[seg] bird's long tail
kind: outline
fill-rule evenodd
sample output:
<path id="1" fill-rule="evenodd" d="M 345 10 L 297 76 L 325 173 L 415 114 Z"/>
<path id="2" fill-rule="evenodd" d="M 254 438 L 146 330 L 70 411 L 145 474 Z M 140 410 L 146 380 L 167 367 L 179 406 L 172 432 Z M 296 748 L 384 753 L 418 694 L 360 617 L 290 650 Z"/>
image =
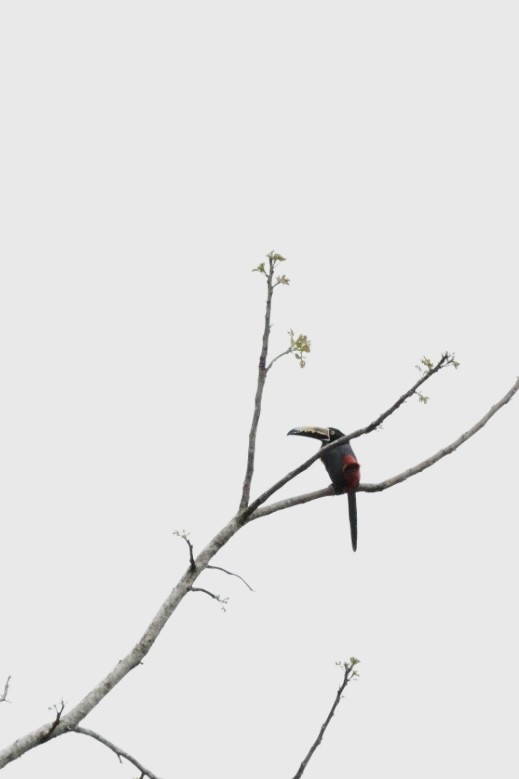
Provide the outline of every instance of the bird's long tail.
<path id="1" fill-rule="evenodd" d="M 353 551 L 356 551 L 357 547 L 357 517 L 356 494 L 355 492 L 350 492 L 348 495 L 349 517 L 351 536 Z"/>

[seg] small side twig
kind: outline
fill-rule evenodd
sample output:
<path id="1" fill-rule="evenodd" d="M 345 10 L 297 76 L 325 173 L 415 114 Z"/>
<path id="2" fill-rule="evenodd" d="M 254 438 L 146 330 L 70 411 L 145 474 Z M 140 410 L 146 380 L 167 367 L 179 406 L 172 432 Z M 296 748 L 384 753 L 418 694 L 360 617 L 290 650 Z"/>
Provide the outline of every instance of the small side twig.
<path id="1" fill-rule="evenodd" d="M 96 732 L 90 729 L 79 726 L 76 726 L 71 732 L 88 736 L 96 740 L 115 753 L 115 754 L 121 763 L 123 758 L 133 765 L 141 772 L 140 779 L 145 779 L 146 776 L 149 779 L 159 779 L 159 777 L 151 771 L 143 766 L 139 761 L 130 754 Z"/>
<path id="2" fill-rule="evenodd" d="M 190 570 L 196 570 L 196 563 L 194 557 L 194 548 L 189 538 L 189 534 L 184 530 L 180 531 L 176 530 L 173 534 L 185 540 L 189 548 L 190 560 Z M 227 574 L 239 578 L 253 593 L 253 589 L 243 577 L 220 566 L 214 565 L 207 565 L 206 568 L 209 569 L 218 570 Z"/>
<path id="3" fill-rule="evenodd" d="M 285 356 L 289 354 L 293 351 L 291 346 L 284 351 L 282 352 L 272 359 L 266 367 L 266 373 L 268 373 L 275 362 Z"/>
<path id="4" fill-rule="evenodd" d="M 275 357 L 270 361 L 266 368 L 266 373 L 268 373 L 275 362 L 287 355 L 292 354 L 295 356 L 299 363 L 301 368 L 305 368 L 306 362 L 304 355 L 310 352 L 311 348 L 311 343 L 307 336 L 303 334 L 300 334 L 296 337 L 294 332 L 291 328 L 288 332 L 290 339 L 290 346 Z"/>
<path id="5" fill-rule="evenodd" d="M 226 607 L 230 598 L 224 598 L 204 588 L 196 587 L 191 587 L 190 590 L 192 592 L 201 592 L 209 596 L 215 600 L 220 604 L 223 611 L 226 611 Z"/>
<path id="6" fill-rule="evenodd" d="M 12 675 L 9 675 L 6 680 L 4 687 L 3 693 L 0 696 L 0 702 L 10 702 L 7 698 L 8 693 L 10 684 L 11 676 Z"/>
<path id="7" fill-rule="evenodd" d="M 248 588 L 252 592 L 254 592 L 253 588 L 251 587 L 243 577 L 236 573 L 230 571 L 222 567 L 214 565 L 209 564 L 205 567 L 208 569 L 218 570 L 232 576 L 239 578 Z"/>
<path id="8" fill-rule="evenodd" d="M 336 663 L 343 668 L 344 672 L 343 680 L 337 692 L 331 708 L 323 724 L 320 729 L 319 733 L 301 764 L 293 779 L 300 779 L 317 747 L 319 746 L 341 699 L 344 691 L 349 682 L 359 675 L 354 667 L 360 662 L 357 658 L 351 657 L 349 663 L 345 662 Z"/>
<path id="9" fill-rule="evenodd" d="M 54 710 L 56 714 L 55 718 L 49 729 L 44 740 L 49 740 L 61 721 L 61 717 L 63 713 L 65 707 L 65 703 L 62 698 L 59 705 L 55 704 L 48 709 L 50 710 Z"/>
<path id="10" fill-rule="evenodd" d="M 189 538 L 189 534 L 184 530 L 181 531 L 175 530 L 173 534 L 184 540 L 188 546 L 189 550 L 190 562 L 190 570 L 196 570 L 196 565 L 194 557 L 194 550 L 193 545 Z"/>

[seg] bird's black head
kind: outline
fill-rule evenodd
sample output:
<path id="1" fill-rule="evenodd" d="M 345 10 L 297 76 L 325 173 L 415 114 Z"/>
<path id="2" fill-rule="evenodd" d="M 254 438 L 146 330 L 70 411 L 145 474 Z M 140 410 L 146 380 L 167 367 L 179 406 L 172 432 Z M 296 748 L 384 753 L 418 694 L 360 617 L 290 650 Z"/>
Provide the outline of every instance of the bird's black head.
<path id="1" fill-rule="evenodd" d="M 332 427 L 298 427 L 290 430 L 287 435 L 296 435 L 314 438 L 321 441 L 324 445 L 340 438 L 344 435 L 340 430 Z"/>

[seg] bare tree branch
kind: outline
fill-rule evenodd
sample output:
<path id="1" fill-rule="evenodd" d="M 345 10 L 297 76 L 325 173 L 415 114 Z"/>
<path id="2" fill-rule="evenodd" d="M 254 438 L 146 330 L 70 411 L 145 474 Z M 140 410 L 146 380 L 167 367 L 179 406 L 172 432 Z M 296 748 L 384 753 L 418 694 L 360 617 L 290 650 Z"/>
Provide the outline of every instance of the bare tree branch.
<path id="1" fill-rule="evenodd" d="M 189 534 L 184 530 L 182 531 L 174 531 L 174 534 L 186 541 L 189 550 L 190 560 L 190 568 L 195 570 L 196 566 L 194 556 L 194 550 L 193 545 L 189 538 Z M 250 591 L 254 591 L 244 578 L 238 574 L 230 571 L 220 566 L 207 564 L 206 569 L 218 570 L 225 573 L 230 576 L 238 578 L 247 586 Z M 192 588 L 192 590 L 196 588 Z"/>
<path id="2" fill-rule="evenodd" d="M 427 459 L 403 472 L 380 483 L 372 485 L 368 484 L 362 486 L 361 489 L 367 492 L 375 492 L 384 490 L 396 485 L 430 467 L 444 457 L 452 453 L 460 446 L 484 427 L 500 408 L 507 404 L 519 388 L 519 378 L 514 385 L 499 402 L 492 406 L 488 412 L 472 427 L 469 430 L 462 434 L 454 441 Z"/>
<path id="3" fill-rule="evenodd" d="M 96 740 L 114 752 L 120 761 L 124 758 L 138 769 L 141 773 L 141 779 L 148 776 L 148 779 L 159 779 L 159 777 L 144 766 L 131 755 L 93 730 L 79 726 L 76 726 L 71 732 L 88 736 Z"/>
<path id="4" fill-rule="evenodd" d="M 454 451 L 485 426 L 490 419 L 505 405 L 510 401 L 519 388 L 519 378 L 508 392 L 472 427 L 451 443 L 427 459 L 403 472 L 376 484 L 359 484 L 358 492 L 379 492 L 394 486 L 432 466 L 441 459 Z M 249 521 L 254 520 L 267 515 L 293 506 L 302 504 L 326 497 L 336 495 L 332 485 L 320 490 L 288 498 L 259 508 L 249 517 Z M 319 450 L 312 460 L 319 458 L 322 450 Z"/>
<path id="5" fill-rule="evenodd" d="M 59 706 L 55 704 L 51 707 L 56 712 L 56 716 L 54 720 L 51 724 L 49 729 L 45 736 L 44 740 L 49 740 L 61 721 L 63 710 L 64 712 L 65 704 L 63 698 L 60 702 Z"/>
<path id="6" fill-rule="evenodd" d="M 343 680 L 337 692 L 331 708 L 322 726 L 316 739 L 301 764 L 293 779 L 300 779 L 308 764 L 313 754 L 322 741 L 325 732 L 329 724 L 342 697 L 344 691 L 349 682 L 358 675 L 354 668 L 359 661 L 355 658 L 350 658 L 350 663 L 339 663 L 343 667 L 344 673 Z"/>
<path id="7" fill-rule="evenodd" d="M 190 567 L 193 571 L 196 567 L 194 556 L 194 550 L 193 545 L 189 538 L 189 534 L 184 530 L 180 531 L 176 530 L 173 534 L 183 539 L 188 546 L 190 559 Z M 238 578 L 248 587 L 250 591 L 254 591 L 243 577 L 220 566 L 207 564 L 206 569 L 218 570 L 225 573 L 230 576 Z"/>
<path id="8" fill-rule="evenodd" d="M 282 352 L 272 359 L 266 367 L 266 373 L 268 373 L 275 362 L 285 356 L 293 352 L 292 347 L 288 347 L 285 351 Z"/>
<path id="9" fill-rule="evenodd" d="M 237 521 L 241 524 L 248 522 L 256 511 L 268 498 L 301 473 L 308 469 L 315 461 L 321 458 L 324 453 L 347 441 L 365 434 L 372 432 L 407 399 L 416 392 L 417 387 L 437 372 L 443 367 L 447 367 L 448 363 L 442 362 L 443 356 L 439 363 L 394 403 L 389 409 L 368 425 L 342 437 L 320 448 L 309 458 L 299 466 L 290 472 L 261 494 L 237 515 Z M 504 398 L 489 411 L 489 419 L 503 405 L 508 402 L 519 388 L 519 379 Z M 480 426 L 482 427 L 488 420 L 484 417 L 485 421 Z M 362 484 L 358 490 L 363 491 Z M 450 357 L 447 352 L 444 357 Z M 465 434 L 468 438 L 470 435 Z M 369 491 L 377 491 L 373 489 Z"/>
<path id="10" fill-rule="evenodd" d="M 250 516 L 249 521 L 252 521 L 276 512 L 281 511 L 299 505 L 323 498 L 337 495 L 331 483 L 329 486 L 316 491 L 287 498 L 260 507 Z M 358 489 L 361 491 L 364 485 L 360 484 Z"/>
<path id="11" fill-rule="evenodd" d="M 180 531 L 176 530 L 177 531 L 173 531 L 173 534 L 184 540 L 188 546 L 190 559 L 190 568 L 193 569 L 195 568 L 194 552 L 193 545 L 189 538 L 189 534 L 184 530 Z"/>
<path id="12" fill-rule="evenodd" d="M 406 401 L 415 394 L 421 394 L 416 391 L 421 386 L 433 376 L 441 370 L 451 366 L 458 366 L 452 354 L 445 352 L 437 363 L 424 372 L 420 379 L 407 391 L 396 400 L 394 404 L 381 414 L 369 425 L 354 432 L 345 437 L 346 440 L 351 440 L 374 431 Z M 342 438 L 329 445 L 330 449 L 335 445 L 340 445 Z M 428 363 L 429 361 L 424 358 L 423 362 Z"/>
<path id="13" fill-rule="evenodd" d="M 8 702 L 7 697 L 9 689 L 11 677 L 11 675 L 9 675 L 6 680 L 4 687 L 3 693 L 0 696 L 0 702 Z"/>
<path id="14" fill-rule="evenodd" d="M 269 497 L 294 478 L 308 468 L 321 457 L 323 453 L 336 447 L 345 442 L 374 431 L 409 398 L 416 393 L 417 389 L 436 373 L 449 364 L 451 357 L 448 353 L 444 353 L 436 365 L 428 371 L 407 391 L 396 400 L 391 406 L 368 425 L 342 437 L 321 448 L 298 467 L 282 478 L 242 510 L 238 516 L 238 521 L 245 524 L 256 511 Z"/>
<path id="15" fill-rule="evenodd" d="M 267 296 L 264 320 L 264 326 L 261 349 L 258 366 L 258 374 L 256 392 L 255 396 L 253 417 L 249 434 L 248 450 L 246 471 L 239 508 L 241 510 L 247 506 L 249 502 L 254 466 L 257 431 L 260 417 L 263 392 L 267 375 L 266 363 L 271 325 L 271 312 L 273 291 L 274 287 L 273 282 L 274 268 L 276 263 L 275 256 L 272 252 L 268 255 L 268 272 L 263 270 L 267 280 Z"/>
<path id="16" fill-rule="evenodd" d="M 213 538 L 198 555 L 195 560 L 195 567 L 190 566 L 177 583 L 161 606 L 141 637 L 125 657 L 118 661 L 111 671 L 65 715 L 55 727 L 53 722 L 44 724 L 17 739 L 0 752 L 0 769 L 50 738 L 54 738 L 74 729 L 121 680 L 134 668 L 141 664 L 174 611 L 187 593 L 191 591 L 193 584 L 216 554 L 240 528 L 234 516 Z M 52 733 L 48 732 L 53 726 Z"/>
<path id="17" fill-rule="evenodd" d="M 239 578 L 248 588 L 252 592 L 254 592 L 253 588 L 251 587 L 243 577 L 222 567 L 208 564 L 206 567 L 206 569 L 218 570 L 232 576 Z"/>

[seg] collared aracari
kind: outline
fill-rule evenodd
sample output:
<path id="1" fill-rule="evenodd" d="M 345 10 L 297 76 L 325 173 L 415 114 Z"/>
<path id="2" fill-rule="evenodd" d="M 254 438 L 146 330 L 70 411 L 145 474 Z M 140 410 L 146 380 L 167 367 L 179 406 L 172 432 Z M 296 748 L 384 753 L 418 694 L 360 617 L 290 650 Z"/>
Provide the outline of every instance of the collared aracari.
<path id="1" fill-rule="evenodd" d="M 353 550 L 356 551 L 357 545 L 357 524 L 356 491 L 360 481 L 360 466 L 349 443 L 345 442 L 323 454 L 321 458 L 326 469 L 332 481 L 333 486 L 337 494 L 346 492 L 348 496 L 350 529 Z M 296 435 L 310 437 L 320 440 L 324 446 L 344 436 L 340 430 L 330 427 L 299 427 L 289 431 L 287 435 Z"/>

